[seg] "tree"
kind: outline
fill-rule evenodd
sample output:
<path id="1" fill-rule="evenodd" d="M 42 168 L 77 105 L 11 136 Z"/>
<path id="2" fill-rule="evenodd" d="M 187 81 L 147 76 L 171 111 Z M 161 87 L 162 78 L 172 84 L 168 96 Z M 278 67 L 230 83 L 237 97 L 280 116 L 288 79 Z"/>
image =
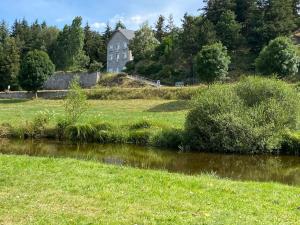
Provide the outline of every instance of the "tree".
<path id="1" fill-rule="evenodd" d="M 112 36 L 113 32 L 111 26 L 110 27 L 109 23 L 107 23 L 106 28 L 103 34 L 103 38 L 104 40 L 106 45 L 107 45 L 109 41 Z"/>
<path id="2" fill-rule="evenodd" d="M 216 25 L 220 19 L 221 15 L 228 10 L 235 11 L 236 5 L 236 0 L 206 0 L 203 2 L 207 3 L 205 7 L 204 6 L 204 11 L 207 19 L 208 19 Z"/>
<path id="3" fill-rule="evenodd" d="M 1 91 L 5 90 L 8 86 L 9 85 L 13 87 L 11 88 L 15 88 L 17 85 L 16 79 L 19 72 L 20 62 L 20 53 L 15 41 L 15 39 L 11 37 L 6 37 L 0 45 L 0 89 Z"/>
<path id="4" fill-rule="evenodd" d="M 71 26 L 66 25 L 63 29 L 58 36 L 57 41 L 54 52 L 52 58 L 57 68 L 62 70 L 73 69 L 77 67 L 76 63 L 78 62 L 78 58 L 83 58 L 85 54 L 83 51 L 84 41 L 84 32 L 81 27 L 82 21 L 82 17 L 76 17 L 72 22 Z"/>
<path id="5" fill-rule="evenodd" d="M 289 38 L 285 37 L 279 37 L 270 42 L 268 46 L 263 49 L 260 54 L 256 61 L 256 67 L 257 71 L 265 75 L 277 74 L 282 77 L 290 75 L 295 75 L 298 71 L 300 63 L 300 58 L 297 52 L 297 48 L 296 47 Z"/>
<path id="6" fill-rule="evenodd" d="M 7 25 L 5 21 L 3 21 L 5 20 L 1 21 L 0 26 L 0 43 L 3 43 L 5 39 L 9 36 L 9 30 Z"/>
<path id="7" fill-rule="evenodd" d="M 175 31 L 176 27 L 174 21 L 173 15 L 171 13 L 168 18 L 168 22 L 166 26 L 166 32 L 169 34 L 173 33 Z"/>
<path id="8" fill-rule="evenodd" d="M 241 31 L 242 26 L 236 21 L 236 17 L 233 11 L 225 11 L 221 16 L 219 21 L 216 26 L 217 33 L 218 37 L 223 44 L 230 50 L 236 49 L 241 43 L 242 38 Z"/>
<path id="9" fill-rule="evenodd" d="M 46 52 L 38 50 L 34 50 L 27 53 L 21 64 L 21 69 L 18 78 L 19 83 L 22 88 L 28 91 L 31 91 L 36 94 L 39 89 L 41 89 L 45 81 L 54 73 L 55 69 L 55 67 L 51 60 Z"/>
<path id="10" fill-rule="evenodd" d="M 293 0 L 284 0 L 286 1 L 278 0 L 259 0 L 252 4 L 249 10 L 249 15 L 247 21 L 246 19 L 245 27 L 247 27 L 247 32 L 246 32 L 248 43 L 253 51 L 258 52 L 262 49 L 263 46 L 269 43 L 269 41 L 279 36 L 286 36 L 292 34 L 296 27 L 296 19 L 294 13 L 294 7 Z"/>
<path id="11" fill-rule="evenodd" d="M 206 82 L 210 83 L 215 81 L 216 80 L 221 79 L 226 77 L 228 73 L 228 69 L 230 62 L 230 58 L 227 53 L 227 49 L 220 43 L 215 43 L 215 44 L 204 46 L 201 51 L 200 51 L 196 57 L 196 66 L 198 75 L 200 80 Z"/>
<path id="12" fill-rule="evenodd" d="M 162 42 L 164 35 L 165 37 L 166 31 L 165 26 L 164 22 L 165 24 L 165 20 L 164 16 L 160 15 L 157 21 L 155 28 L 156 28 L 155 35 L 156 39 L 160 42 Z"/>
<path id="13" fill-rule="evenodd" d="M 130 42 L 129 47 L 132 51 L 135 61 L 138 61 L 142 59 L 150 58 L 154 55 L 155 49 L 159 44 L 159 41 L 156 39 L 152 30 L 147 23 L 144 23 L 139 30 L 135 32 L 135 36 Z"/>
<path id="14" fill-rule="evenodd" d="M 93 63 L 95 64 L 97 62 L 101 64 L 103 64 L 106 60 L 106 46 L 104 42 L 103 38 L 98 32 L 92 31 L 91 30 L 89 25 L 87 24 L 84 29 L 84 37 L 85 35 L 84 41 L 84 45 L 83 49 L 89 58 L 90 60 L 88 67 Z"/>
<path id="15" fill-rule="evenodd" d="M 116 23 L 115 28 L 115 30 L 124 29 L 126 29 L 126 27 L 124 23 L 120 20 Z"/>

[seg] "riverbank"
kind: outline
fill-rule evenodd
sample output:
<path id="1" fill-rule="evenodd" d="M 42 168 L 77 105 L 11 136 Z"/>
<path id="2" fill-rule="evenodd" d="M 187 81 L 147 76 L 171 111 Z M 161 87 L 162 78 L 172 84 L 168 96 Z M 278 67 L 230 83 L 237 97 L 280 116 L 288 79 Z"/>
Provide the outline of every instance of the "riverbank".
<path id="1" fill-rule="evenodd" d="M 206 175 L 198 176 L 188 176 L 163 172 L 134 169 L 103 165 L 97 163 L 66 159 L 52 159 L 9 156 L 0 155 L 0 171 L 1 175 L 0 190 L 0 223 L 9 224 L 87 224 L 176 224 L 233 224 L 297 224 L 300 216 L 299 203 L 299 187 L 294 187 L 272 183 L 238 182 L 229 181 Z"/>
<path id="2" fill-rule="evenodd" d="M 171 148 L 177 151 L 183 149 L 184 145 L 184 125 L 186 116 L 191 107 L 190 101 L 176 100 L 147 100 L 143 99 L 127 100 L 88 100 L 89 108 L 75 125 L 65 127 L 61 121 L 64 116 L 63 100 L 39 100 L 0 100 L 0 137 L 9 138 L 31 138 L 38 139 L 45 138 L 61 140 L 71 140 L 75 142 L 79 142 L 135 144 L 139 145 Z M 300 133 L 287 133 L 283 145 L 282 154 L 287 154 L 296 155 L 300 153 Z M 43 124 L 46 115 L 47 124 Z"/>

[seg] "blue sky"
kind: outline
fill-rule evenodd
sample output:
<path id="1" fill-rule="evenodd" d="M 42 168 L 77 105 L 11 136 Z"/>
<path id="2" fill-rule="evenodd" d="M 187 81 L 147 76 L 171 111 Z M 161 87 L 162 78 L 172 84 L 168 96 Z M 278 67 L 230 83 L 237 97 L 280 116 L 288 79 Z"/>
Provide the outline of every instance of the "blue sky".
<path id="1" fill-rule="evenodd" d="M 41 21 L 45 20 L 49 25 L 54 25 L 61 28 L 64 24 L 69 24 L 75 16 L 83 16 L 84 22 L 88 21 L 94 30 L 103 31 L 103 30 L 108 20 L 112 26 L 117 20 L 122 20 L 129 29 L 137 29 L 141 23 L 148 21 L 150 25 L 153 25 L 160 13 L 167 17 L 169 14 L 173 14 L 176 24 L 180 26 L 180 21 L 186 11 L 194 16 L 200 13 L 197 10 L 203 6 L 203 0 L 0 0 L 0 20 L 4 19 L 6 21 L 11 25 L 16 18 L 21 19 L 25 17 L 27 20 L 31 22 L 37 19 Z"/>

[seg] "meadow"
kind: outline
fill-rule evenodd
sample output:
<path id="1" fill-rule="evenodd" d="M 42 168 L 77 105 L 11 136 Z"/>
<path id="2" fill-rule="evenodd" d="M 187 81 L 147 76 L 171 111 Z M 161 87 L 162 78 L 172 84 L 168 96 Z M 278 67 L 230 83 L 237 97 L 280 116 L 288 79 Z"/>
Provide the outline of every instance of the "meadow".
<path id="1" fill-rule="evenodd" d="M 167 127 L 182 128 L 184 123 L 187 111 L 190 107 L 188 101 L 168 100 L 155 100 L 136 99 L 132 100 L 89 100 L 89 109 L 85 112 L 80 121 L 83 122 L 88 122 L 111 123 L 117 125 L 133 124 L 146 119 L 158 126 Z M 62 117 L 64 112 L 63 101 L 59 100 L 45 100 L 39 99 L 37 100 L 0 100 L 0 124 L 8 123 L 14 126 L 26 123 L 26 121 L 31 121 L 39 111 L 48 111 L 54 114 L 54 118 L 50 121 L 53 125 L 55 122 L 55 118 Z"/>
<path id="2" fill-rule="evenodd" d="M 299 223 L 300 213 L 299 196 L 300 188 L 272 183 L 238 182 L 218 178 L 212 175 L 188 176 L 177 174 L 172 174 L 161 171 L 152 171 L 118 167 L 89 162 L 67 159 L 36 158 L 32 157 L 0 155 L 0 224 L 114 224 L 118 225 L 125 224 L 207 224 L 220 224 L 224 225 L 241 224 L 277 224 L 294 225 Z"/>

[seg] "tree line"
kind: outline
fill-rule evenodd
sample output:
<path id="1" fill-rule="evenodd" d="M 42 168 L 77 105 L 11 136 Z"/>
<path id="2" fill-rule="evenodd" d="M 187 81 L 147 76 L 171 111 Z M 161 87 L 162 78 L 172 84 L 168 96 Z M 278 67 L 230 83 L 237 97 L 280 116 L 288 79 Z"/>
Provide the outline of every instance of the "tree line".
<path id="1" fill-rule="evenodd" d="M 39 56 L 44 55 L 41 60 L 44 61 L 47 56 L 57 71 L 98 71 L 106 67 L 106 43 L 110 38 L 114 30 L 108 23 L 104 33 L 100 33 L 92 30 L 88 23 L 82 28 L 82 17 L 76 17 L 70 25 L 65 25 L 62 31 L 56 27 L 47 25 L 46 22 L 39 23 L 37 20 L 30 25 L 26 19 L 16 20 L 10 28 L 4 20 L 0 24 L 0 91 L 7 89 L 9 85 L 13 91 L 21 87 L 26 90 L 27 86 L 23 84 L 25 79 L 21 70 L 27 55 L 30 53 L 29 57 L 34 58 L 32 52 Z M 125 26 L 120 21 L 116 24 L 115 29 Z M 44 78 L 39 82 L 40 83 L 46 78 Z"/>
<path id="2" fill-rule="evenodd" d="M 226 78 L 229 70 L 230 75 L 254 72 L 256 67 L 263 70 L 265 65 L 270 65 L 271 57 L 277 49 L 285 60 L 281 60 L 280 65 L 273 65 L 268 72 L 289 71 L 285 69 L 281 70 L 277 66 L 288 65 L 293 68 L 287 74 L 298 72 L 298 60 L 295 48 L 289 40 L 283 38 L 272 44 L 273 50 L 264 50 L 263 58 L 269 57 L 269 61 L 265 59 L 258 60 L 260 53 L 271 40 L 281 36 L 290 37 L 300 24 L 299 13 L 300 0 L 205 0 L 205 8 L 199 9 L 199 16 L 193 16 L 186 13 L 182 19 L 182 26 L 177 27 L 171 14 L 168 18 L 160 15 L 153 29 L 147 24 L 143 24 L 140 29 L 136 31 L 135 36 L 129 46 L 134 56 L 134 61 L 127 63 L 126 72 L 139 74 L 154 79 L 160 80 L 165 83 L 173 84 L 177 81 L 183 81 L 189 83 L 204 81 L 209 82 L 222 78 Z M 4 20 L 0 24 L 0 90 L 6 90 L 9 84 L 12 90 L 17 90 L 20 86 L 25 90 L 28 85 L 24 85 L 26 75 L 24 71 L 29 68 L 26 64 L 26 60 L 33 66 L 40 66 L 38 58 L 50 67 L 43 70 L 49 73 L 53 70 L 62 71 L 94 71 L 105 70 L 107 57 L 107 43 L 114 31 L 119 28 L 126 28 L 124 24 L 120 21 L 112 28 L 108 25 L 103 33 L 93 31 L 88 23 L 83 27 L 81 17 L 76 17 L 70 25 L 66 25 L 61 30 L 53 26 L 49 26 L 44 22 L 40 23 L 36 21 L 30 25 L 25 19 L 15 21 L 11 28 Z M 38 80 L 40 85 L 46 76 L 37 77 L 40 71 L 36 68 L 36 76 L 30 80 Z M 218 71 L 213 70 L 218 67 Z M 285 49 L 289 50 L 286 54 Z"/>
<path id="3" fill-rule="evenodd" d="M 227 74 L 228 70 L 233 77 L 245 73 L 254 73 L 257 66 L 256 59 L 264 47 L 268 45 L 270 41 L 282 36 L 290 38 L 300 25 L 299 13 L 299 0 L 205 0 L 205 7 L 201 9 L 198 16 L 193 16 L 186 13 L 183 18 L 181 27 L 176 27 L 173 22 L 172 18 L 167 19 L 161 15 L 156 22 L 155 29 L 152 29 L 148 24 L 144 24 L 139 31 L 136 32 L 136 36 L 130 46 L 134 54 L 135 59 L 127 65 L 127 72 L 140 74 L 172 84 L 177 81 L 183 81 L 190 83 L 213 80 L 214 75 L 220 78 Z M 215 71 L 209 67 L 221 67 L 219 71 Z M 289 45 L 292 44 L 289 40 L 285 40 Z M 292 47 L 292 55 L 296 49 Z"/>

